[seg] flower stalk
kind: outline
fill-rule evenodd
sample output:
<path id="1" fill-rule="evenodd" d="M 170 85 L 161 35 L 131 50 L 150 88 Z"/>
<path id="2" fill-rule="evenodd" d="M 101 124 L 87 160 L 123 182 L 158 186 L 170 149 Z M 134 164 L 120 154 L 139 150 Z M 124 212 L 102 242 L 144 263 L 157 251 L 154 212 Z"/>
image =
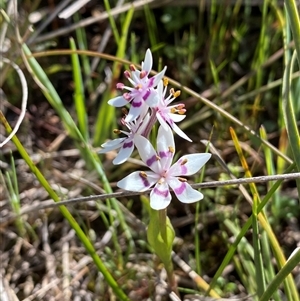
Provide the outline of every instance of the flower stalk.
<path id="1" fill-rule="evenodd" d="M 212 154 L 204 153 L 196 153 L 183 156 L 173 164 L 175 153 L 175 145 L 173 131 L 187 141 L 193 142 L 176 124 L 185 118 L 186 109 L 183 103 L 171 105 L 174 100 L 180 96 L 180 92 L 171 88 L 167 97 L 168 81 L 164 77 L 166 67 L 155 76 L 149 77 L 152 66 L 152 52 L 148 49 L 140 72 L 133 64 L 123 74 L 132 86 L 128 86 L 122 83 L 117 83 L 116 88 L 122 91 L 122 95 L 109 100 L 109 104 L 116 107 L 122 107 L 130 105 L 129 110 L 121 120 L 121 124 L 127 127 L 128 131 L 115 130 L 115 134 L 123 134 L 124 138 L 118 138 L 103 144 L 100 153 L 104 153 L 113 150 L 119 149 L 118 155 L 113 161 L 114 165 L 126 162 L 136 147 L 140 156 L 146 167 L 146 170 L 135 171 L 117 182 L 117 186 L 125 190 L 140 192 L 146 191 L 151 187 L 149 209 L 150 219 L 147 231 L 148 242 L 165 267 L 170 288 L 178 294 L 177 286 L 171 256 L 175 232 L 167 215 L 167 207 L 172 201 L 171 189 L 179 201 L 188 204 L 196 202 L 203 199 L 203 194 L 191 186 L 185 177 L 193 175 L 198 172 L 210 158 Z M 157 120 L 160 124 L 156 140 L 156 150 L 148 139 L 150 133 Z"/>

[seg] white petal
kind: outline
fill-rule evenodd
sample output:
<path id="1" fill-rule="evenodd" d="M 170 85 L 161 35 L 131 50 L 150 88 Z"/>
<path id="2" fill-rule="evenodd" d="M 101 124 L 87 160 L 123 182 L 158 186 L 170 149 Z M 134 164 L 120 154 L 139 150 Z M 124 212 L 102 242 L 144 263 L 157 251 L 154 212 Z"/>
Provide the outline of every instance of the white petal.
<path id="1" fill-rule="evenodd" d="M 186 116 L 187 115 L 182 115 L 170 113 L 168 113 L 169 118 L 173 120 L 175 122 L 179 122 L 183 120 Z"/>
<path id="2" fill-rule="evenodd" d="M 143 135 L 141 134 L 143 134 L 145 130 L 148 125 L 150 119 L 150 115 L 148 112 L 141 121 L 140 124 L 140 125 L 136 133 Z M 140 116 L 142 116 L 141 114 Z"/>
<path id="3" fill-rule="evenodd" d="M 126 138 L 126 137 L 122 138 L 118 138 L 113 140 L 108 141 L 101 145 L 102 148 L 104 148 L 97 152 L 99 153 L 105 153 L 112 150 L 117 149 L 121 147 L 123 142 Z"/>
<path id="4" fill-rule="evenodd" d="M 148 48 L 145 55 L 145 59 L 143 63 L 142 64 L 142 69 L 147 72 L 147 76 L 148 75 L 152 68 L 153 61 L 152 56 L 151 50 L 149 49 Z"/>
<path id="5" fill-rule="evenodd" d="M 136 171 L 127 176 L 118 182 L 117 181 L 117 186 L 125 190 L 140 192 L 147 190 L 157 182 L 157 177 L 154 173 L 150 172 L 146 172 L 147 176 L 147 178 L 142 177 L 140 173 L 140 171 Z"/>
<path id="6" fill-rule="evenodd" d="M 198 153 L 194 154 L 191 154 L 182 156 L 170 169 L 168 173 L 171 176 L 187 176 L 192 175 L 198 172 L 210 158 L 212 154 L 206 153 Z M 182 163 L 186 161 L 186 163 L 182 164 Z"/>
<path id="7" fill-rule="evenodd" d="M 161 97 L 162 99 L 163 95 L 163 89 L 164 87 L 163 82 L 164 81 L 160 80 L 157 86 L 157 89 L 156 89 L 158 93 L 159 97 Z"/>
<path id="8" fill-rule="evenodd" d="M 129 77 L 128 79 L 134 88 L 137 84 L 141 83 L 140 82 L 140 71 L 138 70 L 134 70 L 136 71 L 131 71 L 131 76 L 132 78 Z"/>
<path id="9" fill-rule="evenodd" d="M 134 144 L 135 144 L 141 158 L 144 163 L 151 169 L 156 173 L 159 174 L 160 172 L 161 167 L 160 163 L 157 158 L 157 154 L 152 145 L 146 138 L 140 135 L 136 135 L 134 138 Z"/>
<path id="10" fill-rule="evenodd" d="M 153 83 L 153 87 L 156 87 L 160 81 L 161 81 L 165 74 L 165 72 L 167 68 L 165 65 L 164 69 L 153 77 L 154 82 Z"/>
<path id="11" fill-rule="evenodd" d="M 170 203 L 172 198 L 167 183 L 164 183 L 160 184 L 156 184 L 154 188 L 151 192 L 150 197 L 150 205 L 152 209 L 159 210 L 165 209 Z"/>
<path id="12" fill-rule="evenodd" d="M 140 106 L 136 106 L 132 105 L 131 106 L 129 110 L 128 114 L 125 119 L 126 122 L 130 122 L 135 120 L 139 117 L 141 112 L 143 112 L 144 108 L 143 105 L 146 104 L 142 101 L 141 105 Z M 133 101 L 134 103 L 134 100 Z"/>
<path id="13" fill-rule="evenodd" d="M 113 159 L 113 164 L 117 165 L 125 162 L 131 155 L 133 151 L 134 147 L 133 140 L 131 139 L 126 139 L 123 144 L 118 154 L 114 160 Z"/>
<path id="14" fill-rule="evenodd" d="M 184 203 L 192 203 L 200 200 L 203 199 L 203 194 L 200 192 L 194 189 L 186 182 L 182 182 L 177 179 L 178 178 L 173 178 L 168 179 L 168 184 L 170 185 L 179 201 L 183 202 Z"/>
<path id="15" fill-rule="evenodd" d="M 163 169 L 168 171 L 170 167 L 174 156 L 175 150 L 175 146 L 173 134 L 171 129 L 168 126 L 166 129 L 162 126 L 160 126 L 158 130 L 157 141 L 157 153 L 161 159 L 161 164 Z"/>
<path id="16" fill-rule="evenodd" d="M 191 142 L 193 141 L 174 123 L 173 123 L 171 124 L 170 125 L 175 132 L 181 137 Z"/>
<path id="17" fill-rule="evenodd" d="M 123 96 L 120 96 L 113 98 L 108 101 L 108 104 L 115 107 L 120 107 L 124 106 L 128 104 L 128 102 Z"/>
<path id="18" fill-rule="evenodd" d="M 168 127 L 169 129 L 169 125 L 168 124 L 160 113 L 157 113 L 156 116 L 161 126 L 164 127 L 164 128 L 166 131 Z"/>
<path id="19" fill-rule="evenodd" d="M 145 101 L 149 107 L 155 107 L 157 106 L 159 102 L 159 98 L 157 92 L 157 91 L 152 88 L 150 89 L 149 90 L 149 95 L 146 99 L 144 98 Z"/>

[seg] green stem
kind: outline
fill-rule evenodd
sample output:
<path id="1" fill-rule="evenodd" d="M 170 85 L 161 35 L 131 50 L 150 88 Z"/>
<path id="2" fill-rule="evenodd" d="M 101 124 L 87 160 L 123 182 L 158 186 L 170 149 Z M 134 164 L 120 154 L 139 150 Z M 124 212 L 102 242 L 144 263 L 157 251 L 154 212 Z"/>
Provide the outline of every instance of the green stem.
<path id="1" fill-rule="evenodd" d="M 166 217 L 167 219 L 166 213 L 166 209 L 163 209 L 158 211 L 159 223 L 160 228 L 161 236 L 164 242 L 167 243 L 167 230 Z"/>
<path id="2" fill-rule="evenodd" d="M 160 228 L 160 233 L 163 240 L 165 244 L 168 244 L 167 235 L 167 214 L 166 209 L 164 209 L 158 211 L 159 224 Z M 178 295 L 179 295 L 177 288 L 177 283 L 175 277 L 172 261 L 170 256 L 170 260 L 168 262 L 164 262 L 165 267 L 167 274 L 169 284 L 171 289 Z"/>

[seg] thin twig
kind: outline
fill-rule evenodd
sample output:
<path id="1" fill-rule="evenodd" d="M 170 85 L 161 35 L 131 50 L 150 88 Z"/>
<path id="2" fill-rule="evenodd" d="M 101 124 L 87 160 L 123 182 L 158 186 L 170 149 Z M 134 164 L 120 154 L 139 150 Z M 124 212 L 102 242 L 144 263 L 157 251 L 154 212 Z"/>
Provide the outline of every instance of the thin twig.
<path id="1" fill-rule="evenodd" d="M 235 179 L 220 181 L 213 181 L 202 183 L 195 184 L 191 184 L 192 187 L 196 189 L 204 188 L 221 187 L 231 185 L 243 185 L 253 183 L 265 183 L 271 181 L 282 180 L 291 180 L 295 179 L 300 178 L 300 172 L 292 173 L 279 175 L 265 176 L 261 176 L 249 178 L 243 178 Z M 112 198 L 117 198 L 128 197 L 147 194 L 151 193 L 151 189 L 143 192 L 133 192 L 127 191 L 111 193 L 108 194 L 94 195 L 83 197 L 74 198 L 66 200 L 61 201 L 56 203 L 55 202 L 51 203 L 37 205 L 30 208 L 30 212 L 44 209 L 51 208 L 63 205 L 69 205 L 84 202 L 96 200 L 104 200 Z"/>
<path id="2" fill-rule="evenodd" d="M 45 28 L 49 25 L 64 8 L 68 5 L 71 0 L 66 0 L 64 1 L 59 3 L 55 8 L 49 15 L 46 19 L 46 20 L 42 22 L 40 26 L 36 29 L 32 35 L 28 40 L 27 43 L 30 44 L 31 44 L 36 41 L 35 40 Z"/>
<path id="3" fill-rule="evenodd" d="M 59 36 L 67 34 L 79 28 L 85 27 L 100 21 L 106 20 L 109 16 L 108 12 L 105 11 L 95 17 L 93 16 L 82 20 L 76 23 L 71 25 L 46 34 L 42 35 L 34 40 L 35 43 L 39 43 L 47 40 L 55 38 Z M 113 8 L 110 12 L 111 16 L 114 16 L 122 13 L 127 11 L 133 7 L 135 9 L 143 9 L 144 6 L 154 1 L 155 0 L 139 0 L 134 2 L 125 4 L 121 7 Z M 26 43 L 29 44 L 31 43 Z"/>

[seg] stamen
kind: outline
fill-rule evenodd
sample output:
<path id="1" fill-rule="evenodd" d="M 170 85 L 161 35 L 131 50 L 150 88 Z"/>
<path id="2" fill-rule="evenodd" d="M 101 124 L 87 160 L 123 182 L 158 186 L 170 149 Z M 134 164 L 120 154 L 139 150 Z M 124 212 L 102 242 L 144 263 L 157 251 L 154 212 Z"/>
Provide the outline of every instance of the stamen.
<path id="1" fill-rule="evenodd" d="M 124 76 L 127 78 L 131 78 L 131 73 L 127 70 L 125 71 L 124 72 Z"/>
<path id="2" fill-rule="evenodd" d="M 157 155 L 156 154 L 156 159 L 157 161 L 161 160 L 161 157 Z"/>
<path id="3" fill-rule="evenodd" d="M 174 96 L 175 91 L 174 88 L 171 88 L 170 90 L 170 94 L 172 94 Z"/>
<path id="4" fill-rule="evenodd" d="M 122 83 L 117 83 L 116 86 L 116 88 L 122 90 L 124 88 L 124 84 Z"/>
<path id="5" fill-rule="evenodd" d="M 178 114 L 183 115 L 187 112 L 186 111 L 185 109 L 182 109 L 178 111 Z"/>
<path id="6" fill-rule="evenodd" d="M 140 79 L 142 79 L 147 76 L 147 72 L 144 70 L 143 69 L 140 73 Z"/>
<path id="7" fill-rule="evenodd" d="M 181 92 L 182 91 L 178 90 L 174 93 L 173 92 L 173 96 L 176 98 L 180 96 Z"/>
<path id="8" fill-rule="evenodd" d="M 167 78 L 163 78 L 163 85 L 166 87 L 168 84 L 168 79 Z"/>
<path id="9" fill-rule="evenodd" d="M 173 107 L 170 109 L 170 113 L 174 113 L 173 114 L 177 112 L 177 109 Z"/>
<path id="10" fill-rule="evenodd" d="M 182 182 L 186 182 L 188 181 L 184 178 L 178 177 L 178 180 Z"/>
<path id="11" fill-rule="evenodd" d="M 171 153 L 175 153 L 175 150 L 173 146 L 169 146 L 168 148 Z"/>
<path id="12" fill-rule="evenodd" d="M 124 93 L 123 96 L 125 100 L 130 101 L 132 97 L 131 97 L 130 93 Z"/>
<path id="13" fill-rule="evenodd" d="M 132 63 L 129 67 L 131 71 L 136 71 L 136 68 Z"/>
<path id="14" fill-rule="evenodd" d="M 114 129 L 113 132 L 116 134 L 120 134 L 122 132 L 118 129 Z"/>
<path id="15" fill-rule="evenodd" d="M 187 163 L 188 161 L 185 157 L 185 160 L 184 158 L 180 164 L 183 165 Z"/>
<path id="16" fill-rule="evenodd" d="M 147 174 L 143 171 L 142 170 L 139 174 L 140 176 L 146 179 L 147 178 Z"/>

